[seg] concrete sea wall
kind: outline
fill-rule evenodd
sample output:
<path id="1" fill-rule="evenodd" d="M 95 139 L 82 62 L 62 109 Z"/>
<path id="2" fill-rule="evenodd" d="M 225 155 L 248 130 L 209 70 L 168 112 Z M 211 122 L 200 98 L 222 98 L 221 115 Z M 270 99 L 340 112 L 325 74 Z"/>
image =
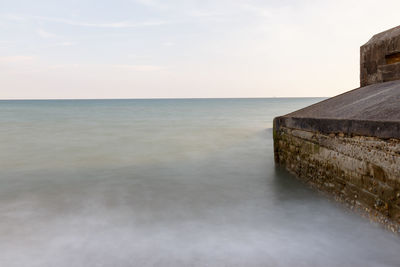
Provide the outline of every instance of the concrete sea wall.
<path id="1" fill-rule="evenodd" d="M 360 81 L 361 87 L 347 92 L 274 119 L 274 139 L 275 159 L 276 163 L 283 166 L 304 181 L 323 192 L 346 204 L 353 209 L 384 225 L 394 232 L 400 233 L 400 26 L 375 35 L 364 45 L 360 49 Z"/>
<path id="2" fill-rule="evenodd" d="M 278 117 L 274 122 L 274 146 L 276 163 L 285 167 L 306 183 L 332 196 L 338 201 L 346 203 L 348 207 L 360 212 L 373 220 L 381 223 L 394 232 L 400 232 L 400 139 L 394 139 L 357 135 L 340 132 L 333 133 L 291 128 L 280 124 Z"/>

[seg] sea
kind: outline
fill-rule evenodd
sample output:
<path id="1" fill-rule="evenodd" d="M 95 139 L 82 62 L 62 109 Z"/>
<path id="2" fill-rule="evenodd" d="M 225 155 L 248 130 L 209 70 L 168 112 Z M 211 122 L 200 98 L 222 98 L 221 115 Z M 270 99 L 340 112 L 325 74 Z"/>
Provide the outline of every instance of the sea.
<path id="1" fill-rule="evenodd" d="M 85 266 L 284 266 L 400 266 L 400 239 L 381 227 L 353 213 L 297 180 L 295 176 L 274 165 L 272 131 L 272 121 L 275 116 L 282 115 L 322 100 L 321 98 L 260 98 L 250 99 L 55 100 L 42 100 L 0 101 L 0 267 Z"/>

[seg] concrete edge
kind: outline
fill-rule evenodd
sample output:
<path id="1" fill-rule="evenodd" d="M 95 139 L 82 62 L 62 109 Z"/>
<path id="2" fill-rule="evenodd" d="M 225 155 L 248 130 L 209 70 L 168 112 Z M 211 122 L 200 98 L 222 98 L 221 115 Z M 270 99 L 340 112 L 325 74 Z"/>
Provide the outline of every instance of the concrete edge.
<path id="1" fill-rule="evenodd" d="M 319 132 L 324 134 L 337 133 L 343 133 L 347 135 L 357 135 L 375 137 L 386 139 L 400 139 L 400 122 L 396 121 L 375 121 L 363 120 L 341 119 L 313 118 L 309 118 L 289 117 L 282 116 L 274 118 L 274 130 L 278 130 L 281 126 L 294 129 Z"/>

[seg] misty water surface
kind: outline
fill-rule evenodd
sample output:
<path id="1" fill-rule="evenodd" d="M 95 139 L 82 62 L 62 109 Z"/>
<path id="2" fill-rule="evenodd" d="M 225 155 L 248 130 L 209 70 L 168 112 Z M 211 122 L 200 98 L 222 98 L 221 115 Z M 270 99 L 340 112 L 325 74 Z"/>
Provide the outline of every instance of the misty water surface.
<path id="1" fill-rule="evenodd" d="M 400 266 L 400 240 L 389 233 L 337 205 L 311 190 L 285 171 L 274 167 L 271 126 L 273 118 L 320 100 L 316 99 L 204 99 L 200 100 L 107 100 L 77 101 L 0 101 L 0 266 L 240 266 Z"/>

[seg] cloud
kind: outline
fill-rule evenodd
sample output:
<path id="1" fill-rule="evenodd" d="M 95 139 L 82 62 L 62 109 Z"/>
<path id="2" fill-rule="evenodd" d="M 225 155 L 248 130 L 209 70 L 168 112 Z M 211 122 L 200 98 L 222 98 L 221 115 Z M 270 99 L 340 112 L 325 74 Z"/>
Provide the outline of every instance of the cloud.
<path id="1" fill-rule="evenodd" d="M 159 2 L 160 1 L 154 0 L 135 0 L 134 2 L 147 6 L 155 8 L 162 9 L 166 8 L 167 7 Z"/>
<path id="2" fill-rule="evenodd" d="M 12 14 L 4 14 L 0 16 L 3 18 L 9 20 L 18 21 L 22 21 L 27 19 L 23 16 Z"/>
<path id="3" fill-rule="evenodd" d="M 145 72 L 149 72 L 160 71 L 165 69 L 165 67 L 154 65 L 137 65 L 121 64 L 117 64 L 115 65 L 111 65 L 111 67 L 117 70 L 125 70 L 132 71 Z"/>
<path id="4" fill-rule="evenodd" d="M 195 10 L 191 12 L 190 11 L 190 16 L 198 18 L 202 18 L 217 17 L 221 17 L 226 15 L 226 13 L 224 12 L 213 11 L 205 10 Z"/>
<path id="5" fill-rule="evenodd" d="M 99 23 L 85 22 L 53 18 L 45 18 L 41 17 L 40 19 L 47 21 L 51 21 L 53 22 L 66 24 L 74 26 L 92 27 L 103 28 L 132 28 L 150 26 L 157 26 L 167 24 L 167 22 L 165 21 L 160 20 L 156 21 L 134 22 L 125 21 L 117 22 Z"/>
<path id="6" fill-rule="evenodd" d="M 0 48 L 6 48 L 10 47 L 10 46 L 12 43 L 8 41 L 0 41 Z"/>
<path id="7" fill-rule="evenodd" d="M 157 9 L 163 11 L 167 11 L 168 13 L 175 12 L 182 15 L 192 18 L 203 19 L 207 19 L 224 16 L 228 14 L 227 7 L 229 4 L 229 2 L 226 3 L 225 0 L 216 0 L 211 2 L 211 5 L 205 1 L 187 0 L 183 1 L 179 0 L 172 0 L 168 2 L 160 0 L 134 0 L 134 2 L 148 7 Z"/>
<path id="8" fill-rule="evenodd" d="M 173 42 L 164 42 L 163 45 L 166 46 L 173 46 L 176 44 Z"/>
<path id="9" fill-rule="evenodd" d="M 268 8 L 259 6 L 246 3 L 244 3 L 239 6 L 245 10 L 249 11 L 256 15 L 263 17 L 271 17 L 273 14 L 272 8 Z"/>
<path id="10" fill-rule="evenodd" d="M 34 20 L 38 21 L 51 22 L 65 24 L 73 26 L 89 27 L 104 28 L 131 28 L 153 26 L 158 26 L 168 24 L 173 21 L 159 20 L 152 20 L 137 22 L 127 21 L 105 22 L 91 22 L 60 18 L 41 16 L 31 16 L 9 15 L 2 15 L 1 17 L 8 20 L 20 21 L 29 20 Z M 49 38 L 57 36 L 50 33 L 43 30 L 44 29 L 40 29 L 36 32 L 44 38 Z"/>
<path id="11" fill-rule="evenodd" d="M 108 73 L 113 72 L 121 72 L 125 71 L 132 72 L 155 72 L 164 70 L 168 69 L 166 67 L 157 65 L 141 65 L 121 64 L 58 64 L 54 65 L 48 65 L 47 68 L 50 69 L 78 70 L 83 72 L 90 71 L 103 71 Z"/>
<path id="12" fill-rule="evenodd" d="M 0 63 L 21 63 L 34 61 L 33 60 L 37 57 L 33 56 L 29 56 L 18 55 L 14 56 L 4 56 L 0 57 Z"/>
<path id="13" fill-rule="evenodd" d="M 43 38 L 47 39 L 52 38 L 54 38 L 58 37 L 58 36 L 52 33 L 46 31 L 42 29 L 37 29 L 36 32 L 39 33 L 37 34 Z"/>
<path id="14" fill-rule="evenodd" d="M 59 43 L 54 44 L 54 46 L 66 46 L 64 47 L 70 46 L 74 46 L 78 44 L 75 42 L 61 42 Z"/>
<path id="15" fill-rule="evenodd" d="M 0 56 L 0 76 L 2 76 L 2 79 L 8 76 L 8 75 L 17 74 L 23 74 L 36 72 L 40 72 L 40 62 L 36 59 L 38 59 L 37 56 L 15 55 L 13 56 Z"/>
<path id="16" fill-rule="evenodd" d="M 50 46 L 57 47 L 62 47 L 73 46 L 77 44 L 76 42 L 66 41 L 62 41 L 63 37 L 49 32 L 45 30 L 41 29 L 37 29 L 36 31 L 39 36 L 45 39 L 58 39 L 59 42 L 52 44 L 50 44 Z"/>

